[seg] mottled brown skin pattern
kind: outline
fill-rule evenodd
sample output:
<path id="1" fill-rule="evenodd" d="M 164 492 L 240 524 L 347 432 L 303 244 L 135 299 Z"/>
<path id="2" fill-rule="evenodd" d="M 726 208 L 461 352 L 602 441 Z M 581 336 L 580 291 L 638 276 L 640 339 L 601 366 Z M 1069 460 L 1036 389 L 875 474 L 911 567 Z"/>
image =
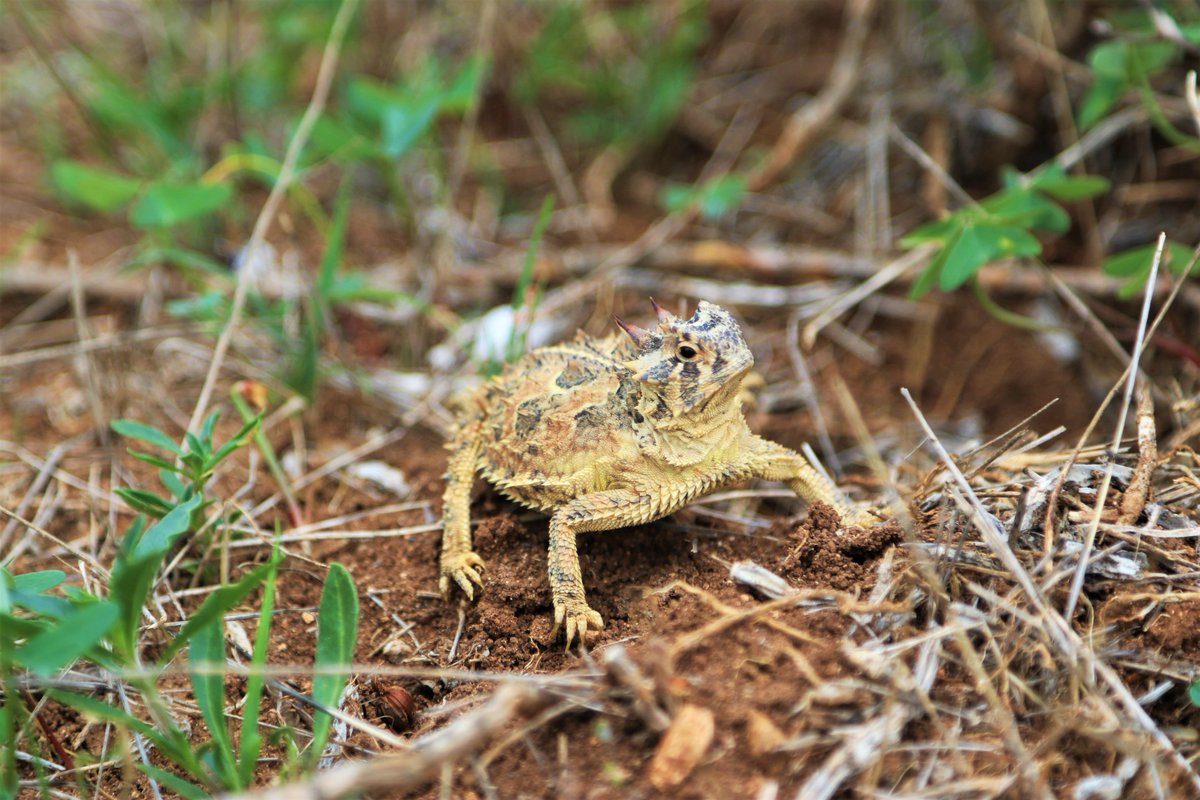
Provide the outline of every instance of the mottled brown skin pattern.
<path id="1" fill-rule="evenodd" d="M 469 521 L 470 493 L 477 471 L 512 500 L 550 514 L 548 568 L 556 629 L 565 623 L 567 643 L 603 626 L 603 618 L 586 604 L 575 535 L 646 523 L 671 514 L 695 498 L 752 477 L 783 481 L 807 502 L 821 500 L 839 509 L 848 524 L 865 524 L 876 520 L 869 512 L 846 505 L 835 488 L 797 453 L 753 434 L 744 419 L 738 397 L 742 381 L 753 365 L 753 357 L 732 317 L 720 307 L 702 301 L 691 319 L 681 320 L 656 306 L 660 323 L 652 332 L 618 322 L 628 335 L 596 339 L 578 334 L 573 342 L 534 350 L 479 389 L 470 401 L 452 441 L 444 503 L 444 525 L 439 586 L 445 597 L 456 584 L 471 599 L 485 564 L 472 549 Z"/>

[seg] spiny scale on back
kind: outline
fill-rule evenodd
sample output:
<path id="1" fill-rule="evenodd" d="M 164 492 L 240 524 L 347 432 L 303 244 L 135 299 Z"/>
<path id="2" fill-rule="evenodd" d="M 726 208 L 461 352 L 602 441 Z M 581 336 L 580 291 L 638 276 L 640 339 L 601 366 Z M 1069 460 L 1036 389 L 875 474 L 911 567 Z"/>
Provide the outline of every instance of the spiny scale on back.
<path id="1" fill-rule="evenodd" d="M 478 470 L 505 495 L 522 504 L 551 513 L 549 569 L 557 625 L 566 622 L 567 641 L 603 624 L 600 616 L 586 605 L 575 543 L 575 532 L 606 530 L 647 522 L 672 513 L 694 498 L 754 475 L 784 481 L 805 499 L 828 501 L 856 523 L 872 520 L 868 514 L 844 505 L 833 486 L 795 453 L 750 433 L 740 410 L 739 389 L 754 360 L 736 322 L 723 308 L 702 301 L 690 319 L 678 319 L 651 300 L 660 324 L 652 331 L 615 320 L 627 335 L 596 339 L 581 333 L 571 342 L 532 351 L 473 395 L 452 442 L 445 503 L 440 585 L 444 595 L 456 584 L 471 598 L 476 584 L 481 586 L 482 560 L 471 549 L 468 506 L 472 480 Z"/>

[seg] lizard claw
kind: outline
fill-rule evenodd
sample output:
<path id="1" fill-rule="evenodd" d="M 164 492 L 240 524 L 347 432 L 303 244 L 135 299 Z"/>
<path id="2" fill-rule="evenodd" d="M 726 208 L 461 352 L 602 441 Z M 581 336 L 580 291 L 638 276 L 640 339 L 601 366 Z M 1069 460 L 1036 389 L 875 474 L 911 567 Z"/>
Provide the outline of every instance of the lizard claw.
<path id="1" fill-rule="evenodd" d="M 483 584 L 481 574 L 485 568 L 485 564 L 481 557 L 469 550 L 461 553 L 444 555 L 441 561 L 439 583 L 439 589 L 444 599 L 448 600 L 451 589 L 452 582 L 458 586 L 466 595 L 469 600 L 474 600 L 474 584 L 482 590 Z"/>
<path id="2" fill-rule="evenodd" d="M 555 598 L 554 603 L 554 610 L 555 622 L 551 634 L 552 641 L 556 637 L 561 626 L 565 622 L 566 648 L 568 651 L 577 634 L 580 642 L 586 646 L 588 629 L 599 630 L 604 629 L 604 621 L 600 614 L 588 607 L 585 601 L 573 599 L 563 600 Z"/>
<path id="3" fill-rule="evenodd" d="M 855 505 L 842 516 L 842 528 L 855 527 L 868 528 L 885 521 L 894 516 L 885 508 L 870 507 L 862 505 Z"/>

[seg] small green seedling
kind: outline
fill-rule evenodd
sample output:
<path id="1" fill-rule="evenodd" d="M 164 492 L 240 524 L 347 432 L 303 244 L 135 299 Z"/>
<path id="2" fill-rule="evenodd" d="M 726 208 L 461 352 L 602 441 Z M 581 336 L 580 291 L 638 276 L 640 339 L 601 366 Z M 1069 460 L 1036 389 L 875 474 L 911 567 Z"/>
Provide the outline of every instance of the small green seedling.
<path id="1" fill-rule="evenodd" d="M 117 494 L 136 511 L 161 519 L 179 508 L 181 504 L 198 497 L 189 523 L 194 529 L 211 501 L 203 499 L 205 488 L 215 469 L 228 456 L 251 440 L 261 423 L 261 415 L 246 423 L 227 443 L 218 447 L 213 440 L 215 426 L 220 412 L 214 412 L 204 421 L 197 435 L 186 431 L 182 448 L 167 434 L 153 427 L 133 420 L 114 420 L 110 427 L 120 435 L 141 441 L 172 454 L 176 458 L 174 462 L 159 456 L 131 449 L 126 450 L 133 457 L 160 468 L 159 479 L 170 495 L 165 497 L 146 490 L 124 487 L 117 489 Z"/>
<path id="2" fill-rule="evenodd" d="M 939 251 L 914 283 L 911 292 L 913 298 L 920 297 L 936 287 L 948 293 L 972 280 L 986 263 L 1007 257 L 1036 257 L 1042 253 L 1042 245 L 1035 233 L 1064 233 L 1070 228 L 1070 217 L 1060 203 L 1086 199 L 1109 191 L 1109 180 L 1098 176 L 1069 176 L 1056 164 L 1035 174 L 1027 175 L 1008 169 L 1003 176 L 1004 188 L 981 202 L 960 208 L 942 220 L 919 227 L 901 240 L 902 246 L 909 248 L 928 243 L 940 244 Z"/>

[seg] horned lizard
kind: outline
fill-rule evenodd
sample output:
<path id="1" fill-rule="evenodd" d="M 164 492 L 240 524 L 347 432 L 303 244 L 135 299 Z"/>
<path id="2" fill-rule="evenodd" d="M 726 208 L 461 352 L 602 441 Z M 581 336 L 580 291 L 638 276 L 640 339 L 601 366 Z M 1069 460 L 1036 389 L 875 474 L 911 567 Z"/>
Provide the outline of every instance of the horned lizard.
<path id="1" fill-rule="evenodd" d="M 445 494 L 439 588 L 446 598 L 455 583 L 471 599 L 476 585 L 482 588 L 483 560 L 472 549 L 468 503 L 477 471 L 511 500 L 550 514 L 548 568 L 554 611 L 554 633 L 565 623 L 567 644 L 604 625 L 601 616 L 587 605 L 576 545 L 576 534 L 643 524 L 671 514 L 696 498 L 753 476 L 782 481 L 806 501 L 825 500 L 840 511 L 846 524 L 866 524 L 876 519 L 869 512 L 845 504 L 834 485 L 795 452 L 752 433 L 743 416 L 738 392 L 754 360 L 736 322 L 724 309 L 702 300 L 691 319 L 679 319 L 651 300 L 660 322 L 653 331 L 615 320 L 625 333 L 597 340 L 580 332 L 572 342 L 535 349 L 480 388 L 470 399 L 451 442 Z"/>

